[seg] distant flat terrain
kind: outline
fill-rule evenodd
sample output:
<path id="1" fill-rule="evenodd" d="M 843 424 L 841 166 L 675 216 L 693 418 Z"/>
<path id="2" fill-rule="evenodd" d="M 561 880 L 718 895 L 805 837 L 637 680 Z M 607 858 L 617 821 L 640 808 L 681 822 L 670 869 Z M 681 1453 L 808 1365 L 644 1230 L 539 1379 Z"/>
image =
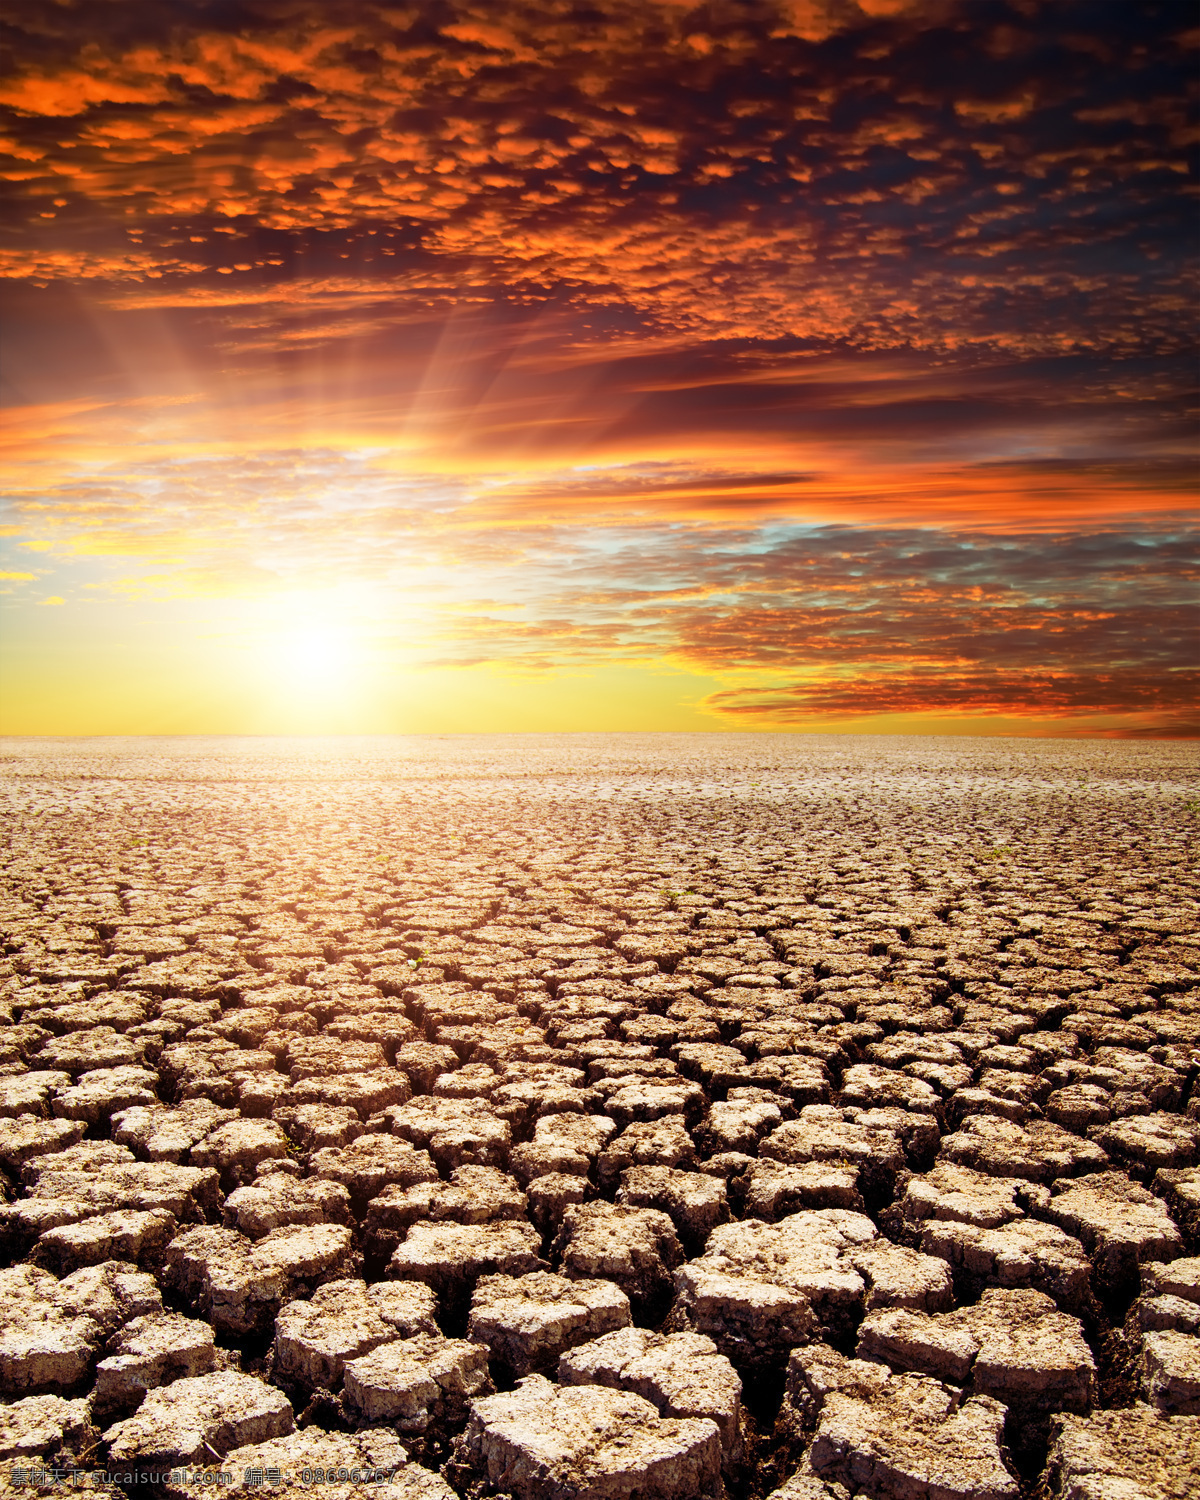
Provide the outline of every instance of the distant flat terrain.
<path id="1" fill-rule="evenodd" d="M 0 985 L 0 1457 L 18 1466 L 160 1467 L 168 1494 L 203 1491 L 191 1470 L 332 1476 L 342 1491 L 411 1496 L 799 1497 L 1084 1495 L 1173 1497 L 1200 1483 L 1200 752 L 1188 742 L 629 734 L 318 739 L 1 740 Z"/>

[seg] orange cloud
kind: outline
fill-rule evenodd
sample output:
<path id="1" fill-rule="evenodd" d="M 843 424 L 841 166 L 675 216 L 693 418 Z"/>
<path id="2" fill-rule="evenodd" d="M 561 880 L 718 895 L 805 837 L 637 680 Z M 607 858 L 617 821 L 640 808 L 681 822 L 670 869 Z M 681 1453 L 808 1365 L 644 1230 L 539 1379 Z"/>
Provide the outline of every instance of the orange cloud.
<path id="1" fill-rule="evenodd" d="M 800 683 L 769 689 L 731 689 L 708 696 L 704 706 L 729 722 L 765 726 L 856 719 L 895 714 L 931 719 L 949 715 L 986 719 L 1036 720 L 1046 733 L 1056 720 L 1119 719 L 1121 732 L 1188 739 L 1200 735 L 1200 717 L 1196 712 L 1200 675 L 1195 672 L 1140 673 L 1027 670 L 958 671 L 939 665 L 905 666 L 893 672 L 862 671 L 822 674 Z"/>
<path id="2" fill-rule="evenodd" d="M 651 0 L 322 4 L 124 9 L 19 3 L 13 20 L 16 66 L 0 90 L 0 168 L 8 212 L 0 280 L 14 393 L 4 440 L 9 544 L 45 561 L 55 599 L 235 600 L 319 587 L 423 600 L 422 639 L 436 659 L 529 673 L 606 670 L 614 663 L 709 675 L 705 711 L 728 723 L 801 723 L 868 712 L 1111 716 L 1165 732 L 1185 722 L 1187 610 L 1180 536 L 1194 503 L 1193 306 L 1186 200 L 1190 61 L 1167 13 L 1087 7 L 1066 25 L 1017 0 L 765 0 L 751 8 Z"/>
<path id="3" fill-rule="evenodd" d="M 1174 190 L 1162 180 L 1185 166 L 1179 129 L 1185 118 L 1178 44 L 1164 32 L 1149 49 L 1136 95 L 1111 112 L 1112 75 L 1096 73 L 1086 38 L 1043 66 L 967 4 L 782 0 L 764 7 L 758 30 L 664 0 L 614 0 L 587 19 L 564 0 L 540 0 L 533 8 L 454 4 L 436 30 L 416 11 L 365 4 L 336 19 L 324 7 L 297 5 L 283 21 L 248 8 L 236 33 L 181 23 L 116 45 L 39 24 L 38 62 L 8 84 L 13 179 L 37 216 L 56 193 L 71 213 L 111 216 L 117 232 L 143 225 L 157 245 L 50 252 L 31 245 L 9 252 L 5 275 L 145 277 L 156 254 L 166 277 L 210 268 L 168 252 L 166 228 L 181 219 L 235 224 L 238 237 L 309 230 L 353 234 L 361 223 L 418 225 L 422 252 L 445 264 L 442 280 L 470 279 L 509 294 L 543 296 L 551 285 L 584 289 L 597 305 L 632 307 L 662 326 L 706 336 L 846 340 L 859 346 L 967 349 L 985 344 L 1027 353 L 1133 345 L 1152 325 L 1169 343 L 1190 295 L 1151 261 L 1097 274 L 1095 249 L 1117 237 L 1141 241 Z M 986 70 L 931 66 L 929 50 L 954 34 Z M 1120 185 L 1126 215 L 1116 223 L 1099 198 Z M 861 50 L 829 50 L 834 38 L 860 34 Z M 407 288 L 382 275 L 383 294 L 404 297 Z"/>

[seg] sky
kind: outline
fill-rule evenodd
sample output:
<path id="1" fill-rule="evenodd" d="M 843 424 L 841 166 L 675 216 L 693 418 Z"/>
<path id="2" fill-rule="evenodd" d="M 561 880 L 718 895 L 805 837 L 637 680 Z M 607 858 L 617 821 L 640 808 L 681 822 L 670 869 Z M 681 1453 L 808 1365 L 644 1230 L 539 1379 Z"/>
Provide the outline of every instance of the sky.
<path id="1" fill-rule="evenodd" d="M 447 0 L 16 0 L 7 7 L 0 100 L 0 303 L 4 420 L 0 530 L 0 731 L 22 734 L 737 730 L 1187 737 L 1199 734 L 1195 435 L 1196 15 L 1191 3 L 1110 0 Z"/>

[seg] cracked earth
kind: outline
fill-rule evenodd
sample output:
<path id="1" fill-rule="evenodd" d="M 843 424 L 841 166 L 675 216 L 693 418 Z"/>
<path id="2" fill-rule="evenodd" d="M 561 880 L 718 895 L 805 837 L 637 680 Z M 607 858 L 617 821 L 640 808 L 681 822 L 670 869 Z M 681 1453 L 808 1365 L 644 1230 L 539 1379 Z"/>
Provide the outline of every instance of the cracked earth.
<path id="1" fill-rule="evenodd" d="M 575 1500 L 1018 1500 L 1168 1500 L 1200 1492 L 1200 942 L 1195 854 L 1200 772 L 1194 746 L 1146 743 L 753 736 L 550 736 L 376 741 L 10 741 L 4 746 L 6 842 L 0 898 L 0 1488 L 52 1492 L 47 1465 L 155 1474 L 167 1500 L 213 1493 L 201 1471 L 225 1470 L 234 1492 L 321 1484 L 330 1500 Z"/>

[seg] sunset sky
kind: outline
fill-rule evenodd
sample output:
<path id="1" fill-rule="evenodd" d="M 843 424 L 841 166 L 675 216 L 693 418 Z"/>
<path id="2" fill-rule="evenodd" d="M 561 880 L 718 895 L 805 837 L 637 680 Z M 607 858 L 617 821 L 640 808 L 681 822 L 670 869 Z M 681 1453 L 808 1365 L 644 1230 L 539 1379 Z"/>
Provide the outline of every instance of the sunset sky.
<path id="1" fill-rule="evenodd" d="M 1042 0 L 415 0 L 15 0 L 6 29 L 0 262 L 5 422 L 0 582 L 1 730 L 21 734 L 694 729 L 1189 735 L 1199 733 L 1195 431 L 1196 12 L 1192 3 Z"/>

